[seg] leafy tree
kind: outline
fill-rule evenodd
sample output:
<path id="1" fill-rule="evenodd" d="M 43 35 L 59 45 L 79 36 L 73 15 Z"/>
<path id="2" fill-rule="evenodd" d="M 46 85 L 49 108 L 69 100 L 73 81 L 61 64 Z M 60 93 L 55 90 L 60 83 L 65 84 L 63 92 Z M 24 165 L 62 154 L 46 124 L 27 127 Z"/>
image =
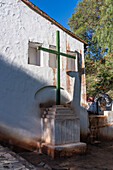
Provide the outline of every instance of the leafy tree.
<path id="1" fill-rule="evenodd" d="M 103 51 L 106 51 L 107 49 L 108 53 L 112 53 L 111 52 L 113 49 L 113 0 L 104 0 L 104 2 L 102 6 L 100 8 L 100 12 L 101 10 L 100 16 L 99 23 L 96 28 L 95 33 L 93 36 L 93 40 L 97 40 L 97 42 L 100 42 L 98 43 L 100 47 L 101 44 L 101 46 Z"/>
<path id="2" fill-rule="evenodd" d="M 100 9 L 103 3 L 103 1 L 101 0 L 80 0 L 82 1 L 78 1 L 78 7 L 76 7 L 74 12 L 69 19 L 69 24 L 70 28 L 75 34 L 79 36 L 83 39 L 88 42 L 88 46 L 86 54 L 87 54 L 87 56 L 95 60 L 102 58 L 102 55 L 101 46 L 97 46 L 97 42 L 96 38 L 93 38 L 93 36 L 100 18 L 100 13 L 101 13 Z"/>
<path id="3" fill-rule="evenodd" d="M 78 1 L 78 6 L 76 7 L 74 12 L 69 19 L 69 24 L 70 28 L 75 34 L 79 36 L 83 39 L 88 42 L 88 47 L 86 53 L 85 51 L 86 69 L 87 90 L 87 92 L 91 95 L 95 95 L 100 92 L 104 93 L 109 92 L 110 88 L 113 90 L 113 0 L 80 0 L 82 1 Z"/>
<path id="4" fill-rule="evenodd" d="M 111 55 L 106 55 L 106 56 L 96 63 L 97 67 L 97 76 L 96 74 L 97 81 L 95 83 L 95 92 L 98 93 L 109 93 L 107 92 L 111 89 L 113 89 L 113 54 L 109 54 Z"/>
<path id="5" fill-rule="evenodd" d="M 86 57 L 86 66 L 87 64 L 86 71 L 86 79 L 87 92 L 89 95 L 90 96 L 94 96 L 100 93 L 105 93 L 109 94 L 112 99 L 113 97 L 113 55 L 112 53 L 109 55 L 104 56 L 101 60 L 95 61 L 94 61 L 91 59 Z"/>

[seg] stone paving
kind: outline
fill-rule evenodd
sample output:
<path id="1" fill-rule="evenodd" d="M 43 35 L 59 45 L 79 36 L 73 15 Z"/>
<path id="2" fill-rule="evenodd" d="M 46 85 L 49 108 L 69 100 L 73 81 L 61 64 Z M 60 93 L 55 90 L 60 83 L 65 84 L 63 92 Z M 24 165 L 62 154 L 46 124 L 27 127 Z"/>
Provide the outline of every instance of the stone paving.
<path id="1" fill-rule="evenodd" d="M 6 170 L 4 169 L 15 170 L 40 170 L 32 165 L 32 164 L 28 162 L 23 158 L 17 154 L 13 152 L 6 147 L 4 147 L 0 145 L 0 170 Z"/>

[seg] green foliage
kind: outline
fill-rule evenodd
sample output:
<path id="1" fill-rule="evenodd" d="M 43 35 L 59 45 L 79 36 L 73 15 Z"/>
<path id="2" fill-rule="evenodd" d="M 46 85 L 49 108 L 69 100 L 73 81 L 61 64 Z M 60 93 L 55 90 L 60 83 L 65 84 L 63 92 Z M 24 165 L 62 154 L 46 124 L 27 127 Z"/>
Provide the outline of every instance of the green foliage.
<path id="1" fill-rule="evenodd" d="M 103 51 L 105 51 L 107 47 L 108 51 L 109 54 L 113 49 L 113 0 L 104 0 L 104 4 L 100 7 L 101 12 L 100 15 L 99 23 L 96 28 L 95 33 L 93 36 L 93 40 L 97 40 L 100 43 L 99 46 L 101 45 Z"/>
<path id="2" fill-rule="evenodd" d="M 86 57 L 85 60 L 85 65 L 87 65 L 86 70 L 85 68 L 86 76 L 88 74 L 89 75 L 96 74 L 96 64 L 95 66 L 96 62 L 95 61 L 88 57 Z"/>
<path id="3" fill-rule="evenodd" d="M 95 91 L 98 93 L 103 92 L 101 93 L 106 93 L 111 89 L 113 89 L 113 55 L 111 54 L 112 55 L 108 55 L 102 59 L 103 60 L 97 62 L 97 81 L 95 85 Z"/>
<path id="4" fill-rule="evenodd" d="M 89 66 L 87 65 L 86 70 L 86 76 L 87 88 L 87 92 L 89 95 L 90 96 L 95 96 L 96 94 L 103 93 L 108 93 L 112 99 L 113 95 L 113 55 L 111 54 L 112 55 L 107 55 L 103 58 L 101 60 L 95 61 L 95 63 L 94 64 Z M 86 64 L 87 64 L 87 60 L 86 59 Z M 87 69 L 90 67 L 90 70 Z"/>
<path id="5" fill-rule="evenodd" d="M 87 88 L 87 92 L 91 95 L 95 95 L 98 93 L 108 93 L 112 91 L 113 91 L 113 39 L 113 0 L 79 0 L 78 2 L 78 6 L 76 7 L 74 12 L 69 19 L 69 23 L 70 28 L 75 34 L 79 36 L 83 39 L 88 43 L 88 47 L 86 53 L 85 51 L 86 72 Z"/>
<path id="6" fill-rule="evenodd" d="M 91 58 L 97 60 L 103 57 L 102 56 L 101 46 L 98 46 L 97 44 L 97 40 L 94 38 L 93 37 L 95 31 L 100 18 L 100 7 L 102 6 L 103 2 L 102 0 L 80 0 L 82 1 L 78 1 L 78 7 L 76 7 L 74 12 L 69 19 L 69 24 L 70 28 L 75 34 L 79 36 L 86 41 L 87 41 L 88 45 L 88 46 L 87 50 L 86 55 Z"/>

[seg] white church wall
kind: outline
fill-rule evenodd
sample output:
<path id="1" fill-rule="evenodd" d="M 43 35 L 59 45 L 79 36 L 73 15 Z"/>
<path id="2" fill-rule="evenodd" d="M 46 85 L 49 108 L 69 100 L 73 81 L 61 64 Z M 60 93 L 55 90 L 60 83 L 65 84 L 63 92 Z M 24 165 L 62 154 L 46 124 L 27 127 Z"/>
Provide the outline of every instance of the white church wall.
<path id="1" fill-rule="evenodd" d="M 52 86 L 56 85 L 56 69 L 49 67 L 49 54 L 41 51 L 40 58 L 40 67 L 32 64 L 28 64 L 29 48 L 29 42 L 38 43 L 45 47 L 49 48 L 51 45 L 56 46 L 56 30 L 60 30 L 60 38 L 61 46 L 60 50 L 63 52 L 72 51 L 78 51 L 78 53 L 82 53 L 82 60 L 84 57 L 84 44 L 78 40 L 70 36 L 49 21 L 44 18 L 32 10 L 27 6 L 20 0 L 12 0 L 11 2 L 8 0 L 2 0 L 0 3 L 0 79 L 1 77 L 0 84 L 0 123 L 1 129 L 3 129 L 4 133 L 7 133 L 7 128 L 2 128 L 2 127 L 6 127 L 10 128 L 9 134 L 18 138 L 18 139 L 23 136 L 23 141 L 25 138 L 30 140 L 35 141 L 41 137 L 41 124 L 40 119 L 41 115 L 40 106 L 39 108 L 40 103 L 49 102 L 50 99 L 55 101 L 55 90 Z M 80 88 L 78 72 L 71 76 L 66 74 L 67 58 L 61 56 L 61 86 L 64 90 L 62 93 L 63 102 L 72 100 L 72 106 L 77 114 L 81 121 L 81 131 L 86 134 L 87 134 L 88 125 L 86 109 L 82 106 L 80 102 L 81 100 L 79 91 L 75 94 L 77 84 L 77 88 Z M 37 100 L 38 97 L 34 95 L 37 93 L 38 89 L 39 90 L 47 85 L 46 91 L 41 90 L 39 95 L 42 100 Z M 85 90 L 85 86 L 81 88 L 81 95 Z M 32 62 L 36 62 L 34 58 Z M 74 62 L 77 63 L 77 58 Z M 84 68 L 84 62 L 83 65 Z"/>

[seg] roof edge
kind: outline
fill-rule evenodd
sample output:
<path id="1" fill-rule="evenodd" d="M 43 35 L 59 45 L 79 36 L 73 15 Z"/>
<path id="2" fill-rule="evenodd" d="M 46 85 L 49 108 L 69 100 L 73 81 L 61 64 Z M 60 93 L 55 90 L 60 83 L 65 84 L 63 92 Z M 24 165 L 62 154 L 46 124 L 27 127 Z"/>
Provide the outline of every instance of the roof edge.
<path id="1" fill-rule="evenodd" d="M 78 39 L 80 41 L 85 44 L 86 47 L 87 45 L 89 44 L 76 35 L 69 30 L 64 27 L 59 23 L 57 21 L 50 17 L 44 12 L 39 8 L 28 0 L 20 0 L 23 2 L 32 9 L 39 14 L 51 22 L 57 26 L 65 32 L 74 38 Z"/>

